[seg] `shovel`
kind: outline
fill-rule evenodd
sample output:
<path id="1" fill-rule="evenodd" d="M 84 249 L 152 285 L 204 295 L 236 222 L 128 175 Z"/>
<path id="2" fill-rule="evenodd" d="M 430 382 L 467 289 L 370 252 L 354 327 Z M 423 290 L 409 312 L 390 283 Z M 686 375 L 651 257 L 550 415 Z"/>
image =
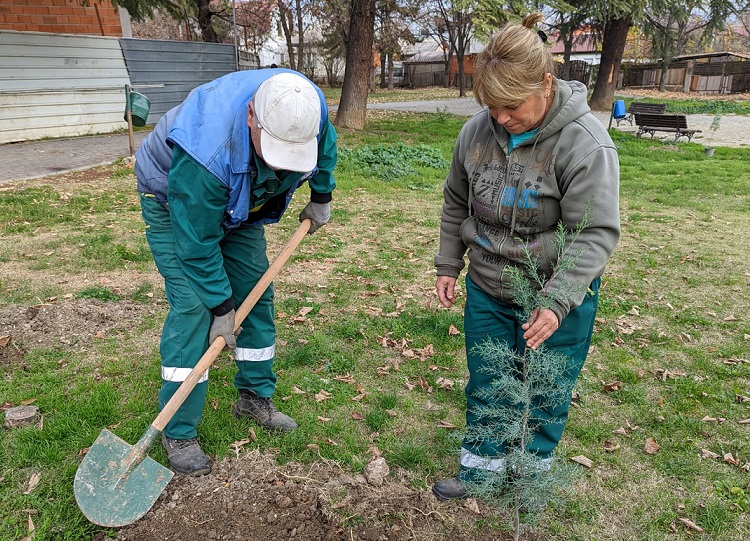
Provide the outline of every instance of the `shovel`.
<path id="1" fill-rule="evenodd" d="M 223 337 L 218 337 L 210 346 L 188 376 L 137 443 L 132 446 L 104 428 L 85 456 L 76 473 L 74 481 L 74 492 L 77 503 L 84 515 L 93 523 L 107 527 L 119 527 L 133 523 L 147 513 L 173 476 L 173 472 L 147 456 L 149 450 L 160 436 L 165 426 L 193 389 L 201 377 L 214 361 L 226 344 Z M 309 230 L 311 223 L 309 219 L 305 219 L 298 228 L 236 312 L 234 327 L 235 331 L 248 314 L 294 250 Z"/>

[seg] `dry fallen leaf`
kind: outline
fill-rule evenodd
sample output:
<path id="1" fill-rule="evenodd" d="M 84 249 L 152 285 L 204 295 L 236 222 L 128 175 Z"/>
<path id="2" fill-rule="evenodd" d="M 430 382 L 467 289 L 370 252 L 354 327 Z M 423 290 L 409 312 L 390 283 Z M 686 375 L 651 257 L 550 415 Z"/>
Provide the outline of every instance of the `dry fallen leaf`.
<path id="1" fill-rule="evenodd" d="M 313 307 L 302 307 L 298 312 L 298 316 L 300 316 L 304 317 L 314 309 Z"/>
<path id="2" fill-rule="evenodd" d="M 329 438 L 326 438 L 325 441 L 327 443 L 334 446 L 338 446 L 338 444 L 333 440 Z"/>
<path id="3" fill-rule="evenodd" d="M 723 457 L 725 463 L 732 465 L 739 465 L 740 461 L 731 454 L 733 453 L 725 453 Z"/>
<path id="4" fill-rule="evenodd" d="M 439 420 L 436 425 L 440 428 L 454 429 L 457 428 L 456 425 L 444 420 Z"/>
<path id="5" fill-rule="evenodd" d="M 4 336 L 0 336 L 0 346 L 1 348 L 5 348 L 9 342 L 11 337 L 9 336 L 11 335 L 6 335 Z"/>
<path id="6" fill-rule="evenodd" d="M 331 421 L 331 418 L 324 417 L 322 416 L 318 416 L 317 418 L 318 422 L 323 422 L 323 423 Z"/>
<path id="7" fill-rule="evenodd" d="M 292 391 L 295 394 L 306 394 L 306 392 L 298 388 L 297 386 L 293 386 Z"/>
<path id="8" fill-rule="evenodd" d="M 654 455 L 658 453 L 660 449 L 660 447 L 654 438 L 649 437 L 646 440 L 644 448 L 644 451 L 648 454 Z"/>
<path id="9" fill-rule="evenodd" d="M 25 537 L 20 541 L 30 541 L 34 538 L 35 526 L 35 525 L 32 519 L 31 513 L 29 513 L 28 518 L 28 532 L 30 535 L 26 537 Z"/>
<path id="10" fill-rule="evenodd" d="M 40 481 L 40 473 L 35 472 L 30 477 L 27 489 L 23 492 L 24 496 L 30 494 L 36 487 Z"/>
<path id="11" fill-rule="evenodd" d="M 333 395 L 325 390 L 321 390 L 319 393 L 315 394 L 315 398 L 316 402 L 321 402 L 328 399 Z"/>
<path id="12" fill-rule="evenodd" d="M 683 523 L 686 527 L 697 532 L 703 532 L 703 529 L 696 524 L 692 521 L 686 518 L 682 517 L 681 516 L 678 520 Z"/>
<path id="13" fill-rule="evenodd" d="M 353 419 L 359 421 L 364 420 L 364 417 L 360 414 L 356 412 L 352 412 L 351 416 L 352 418 Z"/>
<path id="14" fill-rule="evenodd" d="M 702 449 L 701 452 L 701 458 L 715 459 L 720 457 L 720 455 L 711 451 L 706 449 Z"/>
<path id="15" fill-rule="evenodd" d="M 625 428 L 623 427 L 621 427 L 613 431 L 614 434 L 625 435 L 627 435 L 628 434 Z"/>
<path id="16" fill-rule="evenodd" d="M 603 389 L 604 391 L 611 392 L 615 392 L 620 390 L 622 386 L 622 382 L 620 381 L 616 381 L 608 384 L 602 381 Z"/>
<path id="17" fill-rule="evenodd" d="M 448 335 L 451 336 L 460 335 L 460 331 L 452 324 L 449 326 Z"/>
<path id="18" fill-rule="evenodd" d="M 361 401 L 366 395 L 367 394 L 363 392 L 351 398 L 352 401 Z"/>
<path id="19" fill-rule="evenodd" d="M 453 390 L 454 383 L 452 380 L 445 378 L 440 377 L 436 381 L 437 386 L 441 389 L 448 390 Z"/>
<path id="20" fill-rule="evenodd" d="M 249 427 L 248 430 L 248 434 L 250 438 L 252 441 L 257 443 L 258 439 L 253 427 Z"/>
<path id="21" fill-rule="evenodd" d="M 620 444 L 614 444 L 614 443 L 607 440 L 606 439 L 603 443 L 603 448 L 605 452 L 613 452 L 620 448 Z"/>
<path id="22" fill-rule="evenodd" d="M 579 464 L 587 468 L 591 468 L 593 466 L 593 462 L 587 457 L 583 455 L 577 455 L 579 456 L 571 457 L 570 460 Z"/>
<path id="23" fill-rule="evenodd" d="M 469 498 L 465 501 L 464 505 L 467 509 L 476 514 L 479 514 L 480 512 L 476 499 L 472 498 Z"/>

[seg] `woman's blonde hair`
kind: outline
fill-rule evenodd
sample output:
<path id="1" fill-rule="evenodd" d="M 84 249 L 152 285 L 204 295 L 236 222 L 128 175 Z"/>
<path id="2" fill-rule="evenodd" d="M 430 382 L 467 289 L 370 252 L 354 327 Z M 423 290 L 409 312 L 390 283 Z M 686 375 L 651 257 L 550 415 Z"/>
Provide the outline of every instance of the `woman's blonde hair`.
<path id="1" fill-rule="evenodd" d="M 520 25 L 509 23 L 493 36 L 488 44 L 476 57 L 473 90 L 476 101 L 482 106 L 495 107 L 515 106 L 543 89 L 547 73 L 555 74 L 555 64 L 549 49 L 533 26 L 543 20 L 543 15 L 535 12 L 526 16 Z"/>

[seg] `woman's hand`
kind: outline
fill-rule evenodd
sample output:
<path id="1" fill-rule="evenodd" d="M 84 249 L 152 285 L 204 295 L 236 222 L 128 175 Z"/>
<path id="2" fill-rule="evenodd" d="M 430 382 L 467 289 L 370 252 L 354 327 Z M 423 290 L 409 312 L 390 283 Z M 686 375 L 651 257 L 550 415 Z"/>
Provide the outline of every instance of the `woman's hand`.
<path id="1" fill-rule="evenodd" d="M 436 290 L 441 304 L 447 308 L 450 308 L 455 302 L 455 286 L 457 279 L 449 276 L 438 276 L 436 280 Z"/>
<path id="2" fill-rule="evenodd" d="M 526 341 L 526 346 L 534 351 L 555 332 L 559 326 L 559 322 L 556 314 L 551 309 L 537 309 L 532 312 L 531 317 L 528 322 L 524 323 L 521 328 L 525 331 L 523 337 Z"/>

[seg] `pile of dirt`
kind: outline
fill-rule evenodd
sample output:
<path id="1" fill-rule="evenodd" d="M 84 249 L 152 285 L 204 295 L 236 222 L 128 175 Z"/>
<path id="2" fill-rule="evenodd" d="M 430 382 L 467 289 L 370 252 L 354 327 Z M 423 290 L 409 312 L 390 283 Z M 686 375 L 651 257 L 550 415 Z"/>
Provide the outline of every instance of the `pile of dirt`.
<path id="1" fill-rule="evenodd" d="M 211 474 L 200 477 L 175 477 L 147 515 L 137 522 L 118 531 L 117 541 L 202 541 L 206 540 L 229 541 L 336 541 L 437 540 L 460 539 L 486 541 L 500 539 L 497 531 L 476 531 L 473 525 L 481 516 L 491 516 L 492 510 L 478 506 L 475 500 L 444 503 L 437 501 L 430 491 L 412 489 L 406 474 L 397 472 L 380 485 L 371 483 L 362 475 L 353 475 L 324 460 L 307 465 L 292 463 L 279 466 L 272 455 L 254 450 L 213 465 Z"/>
<path id="2" fill-rule="evenodd" d="M 10 337 L 9 345 L 14 344 L 17 349 L 48 348 L 63 347 L 77 351 L 86 350 L 94 338 L 103 338 L 129 332 L 136 328 L 145 315 L 155 313 L 153 308 L 125 300 L 114 302 L 105 302 L 96 298 L 75 300 L 67 302 L 41 304 L 34 306 L 9 305 L 0 309 L 0 337 Z M 4 349 L 8 355 L 12 355 L 12 350 L 7 345 Z"/>

